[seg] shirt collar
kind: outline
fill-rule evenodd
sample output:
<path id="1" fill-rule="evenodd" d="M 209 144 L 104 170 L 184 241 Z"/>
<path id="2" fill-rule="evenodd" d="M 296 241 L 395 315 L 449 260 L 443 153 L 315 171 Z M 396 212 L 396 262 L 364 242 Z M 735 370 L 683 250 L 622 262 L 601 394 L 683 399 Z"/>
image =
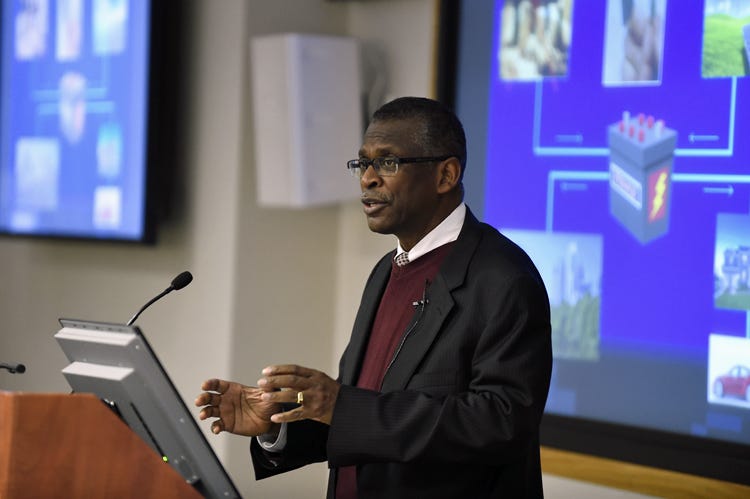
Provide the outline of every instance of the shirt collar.
<path id="1" fill-rule="evenodd" d="M 408 253 L 410 262 L 443 245 L 454 241 L 457 239 L 465 220 L 466 210 L 466 203 L 462 203 L 437 226 L 419 241 Z M 396 256 L 406 251 L 401 247 L 400 242 L 397 245 Z"/>

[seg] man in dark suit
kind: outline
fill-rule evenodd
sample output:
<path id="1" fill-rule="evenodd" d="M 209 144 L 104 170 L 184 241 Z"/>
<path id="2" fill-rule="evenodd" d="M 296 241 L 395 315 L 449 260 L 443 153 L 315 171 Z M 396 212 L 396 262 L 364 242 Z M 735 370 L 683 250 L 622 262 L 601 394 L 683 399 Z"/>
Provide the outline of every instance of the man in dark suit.
<path id="1" fill-rule="evenodd" d="M 348 169 L 360 180 L 364 212 L 371 231 L 396 235 L 399 247 L 379 260 L 367 282 L 349 343 L 342 357 L 337 381 L 317 370 L 293 365 L 267 366 L 257 388 L 217 379 L 205 381 L 197 401 L 201 419 L 213 418 L 212 431 L 254 436 L 250 451 L 258 480 L 326 459 L 331 469 L 328 498 L 501 498 L 543 497 L 539 452 L 539 426 L 548 391 L 552 364 L 548 297 L 541 279 L 529 257 L 517 246 L 488 225 L 478 222 L 462 201 L 466 149 L 463 128 L 454 114 L 434 100 L 406 97 L 385 104 L 373 115 L 357 159 L 348 162 Z"/>

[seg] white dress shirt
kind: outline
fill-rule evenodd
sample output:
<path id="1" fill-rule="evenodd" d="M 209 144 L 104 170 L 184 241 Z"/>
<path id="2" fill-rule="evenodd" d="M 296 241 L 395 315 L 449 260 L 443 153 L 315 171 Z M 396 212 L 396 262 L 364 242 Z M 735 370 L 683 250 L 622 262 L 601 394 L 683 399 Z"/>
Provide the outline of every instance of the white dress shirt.
<path id="1" fill-rule="evenodd" d="M 413 262 L 420 257 L 441 246 L 456 240 L 464 224 L 466 212 L 466 207 L 465 203 L 460 203 L 442 222 L 426 235 L 408 252 L 409 262 Z M 396 256 L 405 252 L 399 241 L 396 251 Z"/>

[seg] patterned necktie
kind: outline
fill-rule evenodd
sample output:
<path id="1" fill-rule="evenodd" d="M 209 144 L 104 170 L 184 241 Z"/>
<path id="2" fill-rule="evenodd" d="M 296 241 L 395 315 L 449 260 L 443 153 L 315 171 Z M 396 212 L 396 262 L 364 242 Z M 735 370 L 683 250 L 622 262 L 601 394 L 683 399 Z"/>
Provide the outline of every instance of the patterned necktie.
<path id="1" fill-rule="evenodd" d="M 408 264 L 409 262 L 408 252 L 403 252 L 398 255 L 395 259 L 397 266 L 402 267 Z"/>

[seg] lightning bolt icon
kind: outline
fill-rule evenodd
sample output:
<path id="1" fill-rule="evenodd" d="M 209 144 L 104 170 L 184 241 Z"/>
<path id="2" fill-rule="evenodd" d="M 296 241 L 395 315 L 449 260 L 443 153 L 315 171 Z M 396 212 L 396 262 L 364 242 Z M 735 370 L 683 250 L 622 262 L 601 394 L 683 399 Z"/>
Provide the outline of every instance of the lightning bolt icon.
<path id="1" fill-rule="evenodd" d="M 654 195 L 652 207 L 649 217 L 650 221 L 654 220 L 657 215 L 662 207 L 664 203 L 664 194 L 666 191 L 666 185 L 667 173 L 662 171 L 658 178 L 654 187 Z"/>

